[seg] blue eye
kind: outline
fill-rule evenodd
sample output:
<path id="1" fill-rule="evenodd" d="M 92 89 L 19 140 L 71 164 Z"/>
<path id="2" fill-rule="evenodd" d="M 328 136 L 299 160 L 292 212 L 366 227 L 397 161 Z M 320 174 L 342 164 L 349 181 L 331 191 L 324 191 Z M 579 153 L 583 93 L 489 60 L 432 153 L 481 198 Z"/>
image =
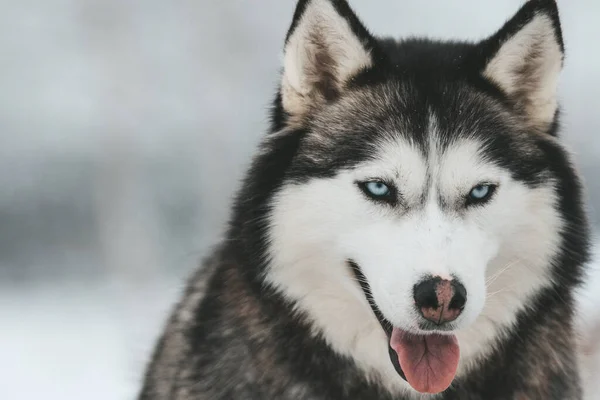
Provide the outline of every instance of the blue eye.
<path id="1" fill-rule="evenodd" d="M 488 195 L 490 191 L 490 186 L 486 185 L 478 185 L 472 189 L 470 195 L 473 199 L 476 199 L 480 200 L 488 196 Z"/>
<path id="2" fill-rule="evenodd" d="M 388 195 L 390 191 L 387 185 L 382 182 L 374 181 L 370 182 L 366 182 L 366 188 L 369 192 L 372 195 L 376 197 L 380 197 Z"/>
<path id="3" fill-rule="evenodd" d="M 468 196 L 467 201 L 467 205 L 472 204 L 480 204 L 488 201 L 492 196 L 496 189 L 496 185 L 490 184 L 479 184 L 472 188 Z"/>
<path id="4" fill-rule="evenodd" d="M 395 191 L 393 187 L 381 181 L 367 181 L 365 182 L 359 182 L 358 185 L 363 192 L 370 198 L 374 200 L 380 201 L 384 201 L 390 203 L 395 202 Z"/>

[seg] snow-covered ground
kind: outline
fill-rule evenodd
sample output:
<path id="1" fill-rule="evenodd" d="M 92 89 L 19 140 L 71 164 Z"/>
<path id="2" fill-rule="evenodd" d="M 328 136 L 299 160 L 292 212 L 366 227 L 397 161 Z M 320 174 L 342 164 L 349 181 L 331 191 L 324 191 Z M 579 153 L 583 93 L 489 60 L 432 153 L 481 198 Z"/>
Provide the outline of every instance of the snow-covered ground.
<path id="1" fill-rule="evenodd" d="M 75 281 L 54 285 L 0 287 L 0 398 L 10 400 L 31 400 L 35 399 L 56 400 L 76 399 L 97 400 L 118 400 L 133 399 L 140 388 L 141 375 L 155 340 L 168 311 L 176 297 L 180 283 L 166 277 L 150 285 L 140 285 L 133 282 L 85 281 Z"/>

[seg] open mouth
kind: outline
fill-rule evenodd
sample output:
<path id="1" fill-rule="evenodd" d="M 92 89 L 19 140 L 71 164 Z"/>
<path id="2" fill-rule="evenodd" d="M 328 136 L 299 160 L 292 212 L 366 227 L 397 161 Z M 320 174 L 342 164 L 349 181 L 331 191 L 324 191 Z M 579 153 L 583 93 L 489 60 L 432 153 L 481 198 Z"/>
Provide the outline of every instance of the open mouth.
<path id="1" fill-rule="evenodd" d="M 460 353 L 457 339 L 454 335 L 437 333 L 427 334 L 412 333 L 393 326 L 391 322 L 387 320 L 374 302 L 369 284 L 359 266 L 354 261 L 348 261 L 349 265 L 361 287 L 372 310 L 388 338 L 388 348 L 391 362 L 400 376 L 410 384 L 412 388 L 421 393 L 440 393 L 448 388 L 456 375 Z"/>

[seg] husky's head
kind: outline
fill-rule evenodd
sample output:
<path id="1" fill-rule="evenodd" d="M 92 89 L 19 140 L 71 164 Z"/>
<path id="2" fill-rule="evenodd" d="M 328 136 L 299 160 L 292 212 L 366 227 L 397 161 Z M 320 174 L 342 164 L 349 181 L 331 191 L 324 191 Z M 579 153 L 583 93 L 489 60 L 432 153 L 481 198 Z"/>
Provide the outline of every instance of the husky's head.
<path id="1" fill-rule="evenodd" d="M 531 0 L 498 32 L 480 43 L 453 43 L 414 39 L 399 41 L 377 39 L 368 32 L 344 0 L 300 0 L 285 42 L 283 74 L 275 106 L 273 132 L 266 138 L 238 204 L 238 222 L 248 248 L 261 268 L 255 272 L 306 315 L 319 335 L 340 353 L 351 357 L 375 379 L 383 380 L 390 388 L 408 387 L 399 374 L 418 392 L 435 393 L 445 390 L 457 375 L 467 370 L 536 306 L 535 298 L 548 289 L 567 295 L 578 279 L 580 265 L 586 256 L 586 221 L 581 205 L 579 180 L 557 138 L 557 83 L 563 60 L 563 45 L 556 4 L 550 0 Z"/>

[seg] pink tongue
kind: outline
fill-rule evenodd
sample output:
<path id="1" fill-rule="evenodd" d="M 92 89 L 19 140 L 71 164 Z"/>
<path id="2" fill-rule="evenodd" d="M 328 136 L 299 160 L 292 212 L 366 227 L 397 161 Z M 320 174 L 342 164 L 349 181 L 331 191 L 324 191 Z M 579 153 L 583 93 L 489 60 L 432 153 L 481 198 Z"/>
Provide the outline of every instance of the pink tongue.
<path id="1" fill-rule="evenodd" d="M 422 393 L 440 393 L 449 387 L 456 374 L 460 352 L 457 340 L 454 335 L 441 335 L 437 334 L 427 335 L 414 335 L 394 327 L 392 332 L 390 346 L 398 353 L 399 362 L 409 384 L 416 390 Z"/>

